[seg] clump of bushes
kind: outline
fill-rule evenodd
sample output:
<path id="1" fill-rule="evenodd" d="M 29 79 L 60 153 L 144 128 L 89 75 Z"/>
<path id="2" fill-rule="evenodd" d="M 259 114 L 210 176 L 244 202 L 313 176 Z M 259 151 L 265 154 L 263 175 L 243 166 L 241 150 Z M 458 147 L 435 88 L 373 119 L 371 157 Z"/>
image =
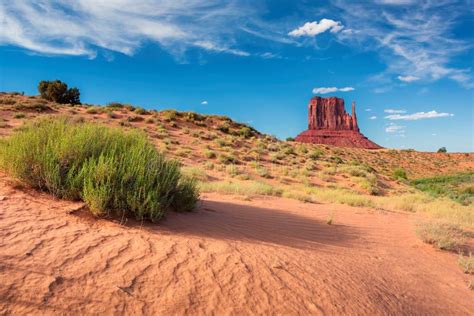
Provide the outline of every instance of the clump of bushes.
<path id="1" fill-rule="evenodd" d="M 149 111 L 145 110 L 144 108 L 138 107 L 134 109 L 134 113 L 141 115 L 148 115 L 150 114 Z"/>
<path id="2" fill-rule="evenodd" d="M 68 85 L 60 80 L 56 80 L 54 81 L 41 81 L 38 86 L 38 90 L 42 98 L 51 101 L 62 104 L 80 104 L 80 92 L 76 87 L 68 89 Z"/>
<path id="3" fill-rule="evenodd" d="M 8 98 L 4 99 L 0 99 L 0 104 L 7 105 L 14 105 L 16 102 L 16 100 L 12 98 Z"/>
<path id="4" fill-rule="evenodd" d="M 227 134 L 227 132 L 228 134 L 230 130 L 230 126 L 227 122 L 217 127 L 218 130 L 222 132 Z"/>
<path id="5" fill-rule="evenodd" d="M 178 116 L 178 112 L 175 110 L 163 110 L 161 112 L 165 121 L 170 122 L 174 121 L 177 117 Z"/>
<path id="6" fill-rule="evenodd" d="M 252 135 L 252 130 L 248 127 L 245 126 L 243 127 L 239 130 L 239 135 L 245 138 L 250 138 Z"/>
<path id="7" fill-rule="evenodd" d="M 40 102 L 36 102 L 34 103 L 24 103 L 16 104 L 14 107 L 15 110 L 22 111 L 28 111 L 45 112 L 52 111 L 52 110 L 49 106 L 44 103 Z"/>
<path id="8" fill-rule="evenodd" d="M 408 179 L 408 177 L 405 169 L 401 168 L 396 168 L 393 172 L 393 177 L 398 180 L 404 180 Z"/>
<path id="9" fill-rule="evenodd" d="M 206 150 L 204 153 L 205 157 L 209 159 L 215 158 L 216 157 L 216 153 L 215 152 L 210 150 Z"/>
<path id="10" fill-rule="evenodd" d="M 25 182 L 32 187 L 52 194 L 60 198 L 84 201 L 92 213 L 99 216 L 113 214 L 144 220 L 156 221 L 163 217 L 168 210 L 185 211 L 192 210 L 198 199 L 198 192 L 194 180 L 184 177 L 177 161 L 167 159 L 149 142 L 144 134 L 137 131 L 125 132 L 123 130 L 90 123 L 79 123 L 63 117 L 47 117 L 30 124 L 7 139 L 0 144 L 0 167 L 9 174 Z"/>
<path id="11" fill-rule="evenodd" d="M 220 154 L 222 155 L 219 155 L 219 161 L 224 164 L 236 164 L 238 161 L 236 157 L 224 154 Z"/>
<path id="12" fill-rule="evenodd" d="M 120 110 L 124 108 L 124 104 L 117 102 L 110 102 L 107 104 L 107 108 L 108 108 L 112 110 Z"/>
<path id="13" fill-rule="evenodd" d="M 318 149 L 314 149 L 309 156 L 309 158 L 313 160 L 317 160 L 318 159 L 324 155 L 324 152 L 322 150 Z"/>

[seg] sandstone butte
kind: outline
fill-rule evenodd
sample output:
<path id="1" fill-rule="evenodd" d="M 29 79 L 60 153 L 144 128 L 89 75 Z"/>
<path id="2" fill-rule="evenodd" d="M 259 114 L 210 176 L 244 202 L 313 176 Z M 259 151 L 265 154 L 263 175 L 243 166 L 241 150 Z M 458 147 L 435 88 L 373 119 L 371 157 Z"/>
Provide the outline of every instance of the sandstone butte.
<path id="1" fill-rule="evenodd" d="M 352 116 L 345 111 L 344 100 L 336 97 L 323 98 L 315 95 L 310 101 L 308 107 L 308 129 L 297 136 L 295 141 L 306 143 L 324 144 L 342 147 L 373 149 L 381 149 L 382 147 L 368 139 L 360 132 L 355 111 L 355 102 L 352 103 Z"/>

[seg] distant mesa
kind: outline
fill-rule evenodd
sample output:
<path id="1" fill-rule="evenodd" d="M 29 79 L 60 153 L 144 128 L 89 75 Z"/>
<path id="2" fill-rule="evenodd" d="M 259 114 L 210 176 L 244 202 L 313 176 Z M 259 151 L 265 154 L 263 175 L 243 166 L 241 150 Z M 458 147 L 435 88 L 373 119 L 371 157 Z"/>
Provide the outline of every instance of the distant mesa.
<path id="1" fill-rule="evenodd" d="M 336 97 L 323 98 L 315 95 L 310 101 L 308 107 L 308 129 L 297 136 L 295 141 L 306 143 L 324 144 L 342 147 L 373 149 L 381 149 L 382 147 L 371 141 L 360 132 L 355 111 L 355 102 L 352 103 L 352 116 L 345 112 L 344 100 Z"/>

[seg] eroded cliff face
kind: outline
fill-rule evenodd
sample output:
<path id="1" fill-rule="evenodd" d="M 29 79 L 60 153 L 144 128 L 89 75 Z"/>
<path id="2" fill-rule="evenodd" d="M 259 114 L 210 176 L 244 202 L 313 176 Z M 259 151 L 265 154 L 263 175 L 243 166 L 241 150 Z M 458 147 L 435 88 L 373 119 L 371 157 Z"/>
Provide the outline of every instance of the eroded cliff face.
<path id="1" fill-rule="evenodd" d="M 352 130 L 359 131 L 357 121 L 355 114 L 355 102 L 352 106 L 352 116 L 345 112 L 344 101 L 345 100 L 334 97 L 327 98 L 315 97 L 310 100 L 308 107 L 308 129 L 313 130 L 319 129 L 336 130 Z"/>
<path id="2" fill-rule="evenodd" d="M 383 148 L 368 139 L 360 133 L 355 110 L 355 102 L 352 103 L 352 116 L 345 111 L 344 100 L 336 97 L 324 98 L 317 96 L 311 99 L 308 106 L 308 130 L 297 136 L 296 140 L 302 142 L 327 144 L 344 147 L 352 147 L 372 149 Z"/>

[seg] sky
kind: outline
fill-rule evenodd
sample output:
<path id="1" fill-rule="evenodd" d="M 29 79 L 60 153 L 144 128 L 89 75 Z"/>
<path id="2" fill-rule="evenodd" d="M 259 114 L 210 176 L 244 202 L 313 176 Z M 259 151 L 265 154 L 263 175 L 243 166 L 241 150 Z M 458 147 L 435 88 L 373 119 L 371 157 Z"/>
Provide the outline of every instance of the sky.
<path id="1" fill-rule="evenodd" d="M 116 101 L 158 110 L 172 108 L 210 114 L 221 114 L 251 125 L 261 131 L 281 138 L 294 137 L 307 128 L 307 104 L 314 95 L 344 97 L 347 111 L 352 101 L 356 102 L 359 125 L 365 135 L 383 147 L 432 151 L 444 146 L 451 152 L 474 152 L 474 2 L 441 0 L 366 0 L 362 1 L 256 0 L 161 0 L 35 0 L 0 0 L 0 91 L 18 91 L 37 95 L 38 81 L 59 79 L 80 89 L 82 103 L 103 104 Z"/>

